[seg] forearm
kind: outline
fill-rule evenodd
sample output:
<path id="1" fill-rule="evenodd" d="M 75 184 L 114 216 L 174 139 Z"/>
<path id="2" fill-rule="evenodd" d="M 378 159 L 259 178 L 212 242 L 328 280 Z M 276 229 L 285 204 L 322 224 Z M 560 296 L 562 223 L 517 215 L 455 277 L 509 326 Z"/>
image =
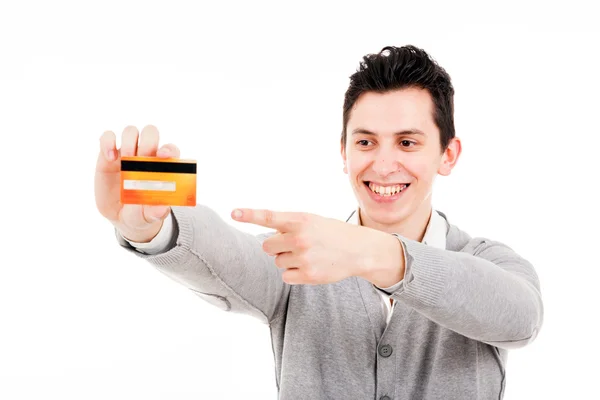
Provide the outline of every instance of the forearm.
<path id="1" fill-rule="evenodd" d="M 234 228 L 223 220 L 210 208 L 200 205 L 194 208 L 173 207 L 172 214 L 175 235 L 174 242 L 166 251 L 155 254 L 142 254 L 120 239 L 121 244 L 149 262 L 166 275 L 187 287 L 206 300 L 228 311 L 250 314 L 266 322 L 278 314 L 282 308 L 288 289 L 271 257 L 264 253 L 261 241 L 258 237 Z"/>
<path id="2" fill-rule="evenodd" d="M 538 279 L 531 264 L 501 243 L 489 241 L 480 242 L 479 247 L 472 241 L 473 254 L 437 249 L 418 242 L 400 238 L 404 245 L 405 270 L 403 282 L 391 297 L 413 307 L 422 314 L 438 324 L 470 338 L 500 347 L 507 348 L 521 347 L 534 340 L 541 326 L 543 318 L 543 308 Z"/>

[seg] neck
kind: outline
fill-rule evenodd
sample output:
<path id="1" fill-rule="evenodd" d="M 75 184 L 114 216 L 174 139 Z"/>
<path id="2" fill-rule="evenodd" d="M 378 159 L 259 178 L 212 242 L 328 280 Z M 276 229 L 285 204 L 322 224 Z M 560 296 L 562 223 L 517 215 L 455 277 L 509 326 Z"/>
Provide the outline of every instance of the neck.
<path id="1" fill-rule="evenodd" d="M 424 236 L 432 214 L 432 208 L 431 204 L 425 204 L 408 217 L 393 224 L 384 224 L 370 219 L 359 207 L 358 214 L 360 225 L 389 233 L 396 233 L 403 237 L 416 241 L 421 242 Z"/>

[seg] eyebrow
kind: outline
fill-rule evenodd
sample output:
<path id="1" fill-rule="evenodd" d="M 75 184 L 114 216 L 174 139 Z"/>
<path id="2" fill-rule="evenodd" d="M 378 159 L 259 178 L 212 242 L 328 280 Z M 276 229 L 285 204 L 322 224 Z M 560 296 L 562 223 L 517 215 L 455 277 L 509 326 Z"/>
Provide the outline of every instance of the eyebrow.
<path id="1" fill-rule="evenodd" d="M 412 128 L 414 129 L 409 129 L 400 131 L 394 133 L 394 136 L 411 135 L 419 135 L 426 136 L 426 134 L 420 130 L 416 129 Z M 376 133 L 363 128 L 357 128 L 352 131 L 352 135 L 359 134 L 372 135 L 377 136 L 377 134 Z"/>

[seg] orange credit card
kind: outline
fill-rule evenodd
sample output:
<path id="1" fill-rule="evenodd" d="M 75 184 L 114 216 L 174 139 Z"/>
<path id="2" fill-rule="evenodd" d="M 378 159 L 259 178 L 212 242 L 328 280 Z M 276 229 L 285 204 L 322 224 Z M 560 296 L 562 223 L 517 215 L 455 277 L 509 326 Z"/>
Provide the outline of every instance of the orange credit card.
<path id="1" fill-rule="evenodd" d="M 196 176 L 197 166 L 196 161 L 173 158 L 166 158 L 135 156 L 133 157 L 121 157 L 121 204 L 185 206 L 196 206 Z"/>

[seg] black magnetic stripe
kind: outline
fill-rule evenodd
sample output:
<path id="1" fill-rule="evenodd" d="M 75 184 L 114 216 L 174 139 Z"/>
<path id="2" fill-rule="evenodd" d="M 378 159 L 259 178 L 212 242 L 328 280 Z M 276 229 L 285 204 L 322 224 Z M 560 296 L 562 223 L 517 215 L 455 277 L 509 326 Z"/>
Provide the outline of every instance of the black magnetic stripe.
<path id="1" fill-rule="evenodd" d="M 121 171 L 155 172 L 168 173 L 177 173 L 196 174 L 197 170 L 197 165 L 194 163 L 161 162 L 144 161 L 121 160 Z"/>

